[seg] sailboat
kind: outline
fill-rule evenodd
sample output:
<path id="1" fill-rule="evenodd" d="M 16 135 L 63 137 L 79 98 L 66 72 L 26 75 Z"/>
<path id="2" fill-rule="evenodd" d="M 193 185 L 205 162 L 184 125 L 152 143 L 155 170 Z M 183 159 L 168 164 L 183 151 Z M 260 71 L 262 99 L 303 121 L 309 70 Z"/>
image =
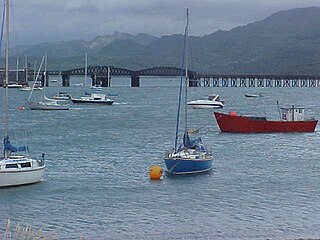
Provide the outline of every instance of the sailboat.
<path id="1" fill-rule="evenodd" d="M 187 14 L 186 22 L 184 38 L 184 49 L 183 60 L 184 58 L 182 69 L 185 69 L 185 74 L 181 77 L 180 86 L 179 100 L 178 105 L 176 129 L 175 140 L 174 148 L 166 151 L 164 160 L 168 173 L 173 174 L 187 174 L 204 172 L 209 171 L 212 167 L 213 160 L 213 156 L 210 150 L 203 142 L 201 138 L 192 139 L 190 138 L 187 123 L 187 91 L 189 79 L 188 78 L 188 55 L 187 48 L 188 44 L 189 26 L 189 14 L 187 8 Z M 180 115 L 180 111 L 182 99 L 182 95 L 183 81 L 185 84 L 184 104 L 185 120 L 184 133 L 183 135 L 182 142 L 178 148 L 179 129 Z"/>
<path id="2" fill-rule="evenodd" d="M 28 106 L 30 110 L 69 110 L 69 106 L 70 105 L 66 104 L 59 103 L 59 100 L 46 97 L 45 93 L 45 89 L 47 77 L 47 55 L 46 53 L 43 59 L 45 60 L 44 82 L 43 97 L 43 101 L 37 102 L 30 102 L 30 97 L 31 99 L 32 91 L 31 93 L 28 102 Z M 41 69 L 42 64 L 41 62 L 40 67 Z M 39 76 L 39 71 L 38 74 Z"/>
<path id="3" fill-rule="evenodd" d="M 43 88 L 38 84 L 34 85 L 34 84 L 31 86 L 29 86 L 28 81 L 28 63 L 27 56 L 25 56 L 25 79 L 26 85 L 25 85 L 21 88 L 18 90 L 22 91 L 26 91 L 24 92 L 28 91 L 37 90 L 42 90 Z"/>
<path id="4" fill-rule="evenodd" d="M 5 0 L 5 12 L 6 32 L 5 47 L 5 77 L 3 86 L 4 96 L 4 141 L 3 156 L 0 160 L 0 187 L 6 187 L 29 184 L 39 182 L 42 178 L 44 174 L 45 167 L 44 158 L 44 153 L 41 159 L 33 159 L 28 157 L 24 155 L 15 155 L 16 152 L 27 152 L 28 148 L 25 146 L 20 147 L 16 147 L 12 145 L 9 139 L 9 125 L 8 106 L 9 102 L 8 98 L 9 70 L 9 25 L 10 27 L 9 18 L 9 0 Z"/>

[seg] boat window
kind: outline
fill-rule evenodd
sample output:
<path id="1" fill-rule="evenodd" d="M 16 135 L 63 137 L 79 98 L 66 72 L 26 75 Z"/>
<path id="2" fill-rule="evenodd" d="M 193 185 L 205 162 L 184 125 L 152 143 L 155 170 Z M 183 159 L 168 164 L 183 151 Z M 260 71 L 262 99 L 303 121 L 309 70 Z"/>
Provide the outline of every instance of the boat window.
<path id="1" fill-rule="evenodd" d="M 302 109 L 299 109 L 299 113 L 302 113 Z"/>
<path id="2" fill-rule="evenodd" d="M 21 165 L 21 168 L 31 167 L 31 163 L 29 162 L 25 162 L 27 163 L 23 163 L 19 164 Z"/>
<path id="3" fill-rule="evenodd" d="M 282 118 L 283 120 L 287 120 L 287 116 L 284 112 L 282 115 Z"/>
<path id="4" fill-rule="evenodd" d="M 12 168 L 18 168 L 18 164 L 6 164 L 6 167 L 7 169 Z"/>

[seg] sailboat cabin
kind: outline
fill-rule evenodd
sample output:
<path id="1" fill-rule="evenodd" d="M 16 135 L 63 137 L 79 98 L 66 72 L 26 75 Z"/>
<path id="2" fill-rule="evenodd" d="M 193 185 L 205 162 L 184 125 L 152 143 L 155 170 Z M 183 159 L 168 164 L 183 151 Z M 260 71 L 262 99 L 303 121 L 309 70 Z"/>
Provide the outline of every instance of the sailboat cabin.
<path id="1" fill-rule="evenodd" d="M 305 109 L 301 107 L 295 107 L 293 106 L 289 108 L 281 108 L 281 115 L 282 121 L 304 121 L 305 117 L 304 116 L 304 111 Z"/>

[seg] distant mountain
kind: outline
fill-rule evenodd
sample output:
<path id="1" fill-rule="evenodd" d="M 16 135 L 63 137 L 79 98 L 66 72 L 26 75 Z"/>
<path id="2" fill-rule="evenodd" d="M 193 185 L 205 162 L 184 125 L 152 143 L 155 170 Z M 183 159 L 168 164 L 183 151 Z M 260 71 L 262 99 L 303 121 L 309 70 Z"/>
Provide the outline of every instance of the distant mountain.
<path id="1" fill-rule="evenodd" d="M 320 8 L 315 7 L 309 8 L 301 8 L 278 12 L 263 20 L 240 27 L 235 28 L 229 31 L 221 31 L 205 36 L 201 40 L 202 44 L 197 45 L 197 57 L 205 56 L 206 61 L 211 61 L 211 65 L 213 72 L 228 73 L 228 72 L 235 73 L 319 73 L 318 69 L 313 67 L 319 65 L 320 41 Z"/>
<path id="2" fill-rule="evenodd" d="M 96 54 L 100 56 L 118 56 L 116 55 L 124 56 L 128 56 L 137 55 L 143 50 L 143 46 L 137 43 L 130 39 L 125 39 L 123 40 L 116 40 L 107 45 L 99 50 Z"/>
<path id="3" fill-rule="evenodd" d="M 134 35 L 123 33 L 116 32 L 112 35 L 98 36 L 93 39 L 89 41 L 79 40 L 65 41 L 48 43 L 44 43 L 35 45 L 27 46 L 19 46 L 11 49 L 11 56 L 21 55 L 22 56 L 26 55 L 32 57 L 41 58 L 46 51 L 50 57 L 55 58 L 62 58 L 78 56 L 83 55 L 86 53 L 90 54 L 94 54 L 99 51 L 103 48 L 116 41 L 121 40 L 128 40 L 140 45 L 143 46 L 150 44 L 156 37 L 147 34 L 141 33 Z"/>
<path id="4" fill-rule="evenodd" d="M 116 32 L 112 35 L 98 36 L 88 43 L 88 47 L 91 49 L 99 50 L 102 48 L 107 46 L 113 42 L 119 40 L 130 40 L 135 43 L 140 45 L 145 46 L 151 43 L 156 37 L 144 33 L 140 33 L 135 36 L 130 34 Z"/>
<path id="5" fill-rule="evenodd" d="M 320 7 L 310 7 L 308 8 L 300 8 L 278 12 L 262 20 L 247 25 L 234 28 L 229 31 L 219 31 L 200 37 L 191 37 L 191 68 L 199 72 L 222 73 L 235 73 L 260 74 L 264 73 L 275 74 L 320 74 Z M 99 36 L 90 41 L 79 40 L 55 43 L 47 43 L 31 46 L 20 47 L 20 55 L 26 55 L 39 58 L 47 51 L 49 56 L 49 69 L 68 69 L 76 67 L 82 67 L 84 63 L 84 54 L 88 52 L 90 65 L 110 65 L 132 69 L 138 69 L 156 66 L 174 66 L 179 67 L 181 63 L 183 36 L 178 34 L 158 38 L 147 34 L 134 35 L 116 32 L 114 35 Z"/>

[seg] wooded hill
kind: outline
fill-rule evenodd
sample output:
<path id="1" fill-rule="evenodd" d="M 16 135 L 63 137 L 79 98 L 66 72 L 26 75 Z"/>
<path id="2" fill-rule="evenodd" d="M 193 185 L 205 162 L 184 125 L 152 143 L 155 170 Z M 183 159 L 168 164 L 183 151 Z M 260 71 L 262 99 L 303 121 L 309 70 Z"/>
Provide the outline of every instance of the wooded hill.
<path id="1" fill-rule="evenodd" d="M 190 38 L 192 54 L 190 68 L 195 71 L 204 73 L 255 74 L 320 74 L 320 7 L 310 7 L 289 10 L 276 13 L 263 20 L 234 28 L 228 31 L 219 31 L 200 37 L 194 36 Z M 179 34 L 164 36 L 159 38 L 146 34 L 133 35 L 121 33 L 117 33 L 113 35 L 99 36 L 91 41 L 80 40 L 51 43 L 46 43 L 30 46 L 20 46 L 12 50 L 12 64 L 17 55 L 22 56 L 27 55 L 32 63 L 34 57 L 39 59 L 47 51 L 49 58 L 49 69 L 60 70 L 75 68 L 84 66 L 84 54 L 88 53 L 88 65 L 110 65 L 134 70 L 158 66 L 171 66 L 180 67 L 182 51 L 183 35 Z"/>

